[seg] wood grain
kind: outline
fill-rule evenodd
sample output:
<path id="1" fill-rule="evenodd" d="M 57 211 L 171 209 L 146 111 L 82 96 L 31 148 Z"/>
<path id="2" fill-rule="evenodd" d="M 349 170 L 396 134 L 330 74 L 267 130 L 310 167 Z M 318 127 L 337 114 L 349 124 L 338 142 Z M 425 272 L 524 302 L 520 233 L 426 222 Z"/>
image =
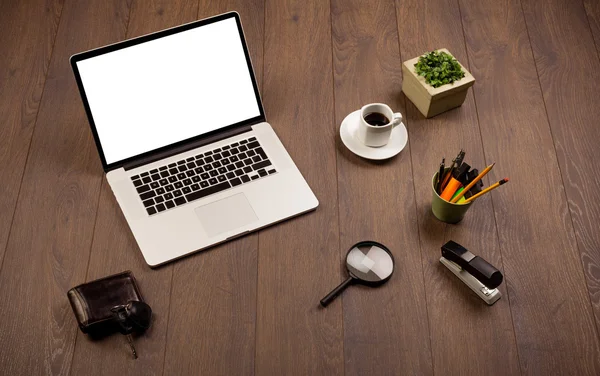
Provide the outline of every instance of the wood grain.
<path id="1" fill-rule="evenodd" d="M 0 167 L 0 210 L 0 264 L 1 266 L 6 247 L 32 135 L 38 112 L 52 50 L 63 5 L 63 0 L 47 1 L 40 0 L 28 2 L 13 2 L 4 5 L 0 15 L 0 45 L 2 49 L 0 56 Z"/>
<path id="2" fill-rule="evenodd" d="M 265 5 L 265 36 L 263 98 L 267 118 L 320 202 L 320 206 L 313 212 L 261 231 L 259 238 L 258 293 L 256 353 L 256 375 L 328 375 L 343 374 L 342 322 L 341 305 L 337 302 L 324 309 L 319 308 L 319 300 L 341 281 L 340 269 L 334 123 L 333 112 L 333 90 L 331 56 L 330 11 L 328 2 L 318 1 L 268 0 Z"/>
<path id="3" fill-rule="evenodd" d="M 597 162 L 600 158 L 600 149 L 597 144 L 600 139 L 600 130 L 597 125 L 600 114 L 598 103 L 600 92 L 597 83 L 600 79 L 600 64 L 592 35 L 586 21 L 586 13 L 582 4 L 576 2 L 568 5 L 555 0 L 544 3 L 542 8 L 532 1 L 523 1 L 523 7 L 548 116 L 579 248 L 596 320 L 596 327 L 600 326 L 600 233 L 597 226 L 600 221 L 600 193 L 597 188 L 600 181 L 600 172 L 597 168 Z"/>
<path id="4" fill-rule="evenodd" d="M 512 182 L 484 197 L 493 201 L 522 372 L 529 374 L 598 374 L 600 370 L 600 358 L 597 334 L 560 172 L 555 150 L 521 6 L 518 1 L 492 2 L 461 0 L 460 4 L 472 73 L 478 80 L 478 86 L 474 89 L 486 159 L 496 161 L 498 166 L 508 166 L 510 172 L 491 170 L 490 182 L 508 175 Z M 551 20 L 539 18 L 541 22 L 557 27 Z M 553 56 L 558 57 L 556 52 L 546 50 Z M 540 78 L 547 74 L 540 70 Z M 549 112 L 551 122 L 556 121 Z"/>
<path id="5" fill-rule="evenodd" d="M 440 247 L 448 240 L 454 240 L 501 269 L 502 261 L 491 200 L 479 200 L 469 211 L 462 222 L 456 225 L 447 225 L 436 219 L 431 212 L 431 179 L 443 156 L 448 166 L 462 147 L 466 152 L 465 162 L 482 171 L 485 166 L 493 161 L 484 158 L 479 127 L 472 89 L 470 89 L 464 104 L 460 107 L 430 119 L 425 119 L 407 98 L 406 114 L 410 140 L 420 240 L 431 342 L 435 372 L 446 374 L 511 375 L 520 373 L 509 303 L 504 283 L 500 288 L 503 298 L 490 308 L 438 261 L 441 255 Z M 459 9 L 455 1 L 441 0 L 415 1 L 396 1 L 401 56 L 404 61 L 438 48 L 446 48 L 469 70 Z M 508 172 L 510 166 L 496 165 L 494 170 Z"/>
<path id="6" fill-rule="evenodd" d="M 600 2 L 596 0 L 583 0 L 588 22 L 595 42 L 596 51 L 600 59 Z"/>
<path id="7" fill-rule="evenodd" d="M 0 302 L 0 375 L 181 374 L 486 374 L 599 374 L 600 260 L 598 176 L 592 162 L 598 158 L 597 68 L 600 64 L 600 5 L 596 0 L 562 1 L 509 0 L 501 2 L 469 0 L 344 1 L 246 0 L 109 1 L 15 0 L 0 3 Z M 240 12 L 268 118 L 320 201 L 317 211 L 154 270 L 147 267 L 106 182 L 68 61 L 70 54 L 230 10 Z M 135 272 L 143 293 L 156 312 L 153 329 L 135 341 L 141 359 L 133 362 L 125 339 L 119 334 L 94 343 L 79 332 L 65 293 L 76 284 L 129 268 Z M 478 80 L 462 107 L 426 120 L 401 93 L 401 61 L 438 47 L 448 47 Z M 432 218 L 430 180 L 443 155 L 450 160 L 462 146 L 467 152 L 467 161 L 478 168 L 497 161 L 486 185 L 508 175 L 511 183 L 478 200 L 459 225 L 445 225 Z M 369 163 L 348 152 L 340 142 L 337 129 L 344 116 L 367 102 L 384 101 L 403 113 L 410 137 L 406 150 L 386 163 Z M 318 307 L 319 300 L 344 277 L 343 259 L 348 247 L 365 236 L 387 243 L 397 256 L 397 274 L 381 289 L 353 286 L 325 310 Z M 488 308 L 438 262 L 440 245 L 452 238 L 504 270 L 503 299 Z"/>
<path id="8" fill-rule="evenodd" d="M 375 163 L 358 157 L 347 150 L 337 135 L 338 164 L 338 185 L 340 220 L 340 260 L 345 263 L 346 252 L 356 242 L 369 239 L 379 241 L 388 246 L 396 258 L 395 273 L 387 284 L 377 289 L 357 286 L 350 288 L 343 295 L 345 369 L 349 375 L 386 374 L 433 374 L 425 294 L 419 248 L 419 241 L 409 145 L 398 156 L 385 162 Z M 378 2 L 376 6 L 365 8 L 360 1 L 345 1 L 333 0 L 332 5 L 332 22 L 336 132 L 345 116 L 368 103 L 379 102 L 388 104 L 393 110 L 404 113 L 404 101 L 401 95 L 401 63 L 398 44 L 398 32 L 393 1 Z"/>
<path id="9" fill-rule="evenodd" d="M 99 340 L 92 340 L 85 334 L 78 332 L 72 371 L 72 375 L 93 375 L 120 374 L 161 375 L 163 370 L 173 267 L 171 265 L 154 270 L 150 269 L 144 261 L 136 242 L 107 182 L 103 180 L 86 281 L 89 281 L 126 270 L 132 270 L 144 297 L 153 309 L 153 322 L 150 329 L 134 341 L 139 357 L 138 361 L 132 361 L 130 351 L 125 338 L 118 334 Z M 195 20 L 197 15 L 198 4 L 196 0 L 180 1 L 155 0 L 150 1 L 133 1 L 127 31 L 127 39 Z"/>
<path id="10" fill-rule="evenodd" d="M 0 324 L 0 333 L 11 340 L 0 347 L 1 370 L 6 374 L 67 374 L 72 361 L 77 325 L 66 295 L 67 290 L 85 279 L 100 188 L 101 167 L 69 63 L 69 56 L 79 51 L 114 42 L 124 37 L 128 11 L 127 4 L 119 1 L 103 1 L 77 2 L 65 3 L 49 70 L 37 122 L 18 200 L 13 227 L 6 252 L 0 280 L 0 313 L 4 319 Z"/>
<path id="11" fill-rule="evenodd" d="M 252 374 L 254 370 L 256 315 L 257 246 L 258 235 L 254 234 L 227 243 L 184 259 L 174 265 L 172 293 L 170 309 L 167 348 L 164 375 L 225 375 Z M 198 19 L 237 9 L 240 14 L 248 46 L 259 86 L 262 78 L 262 58 L 264 14 L 263 0 L 247 1 L 232 0 L 219 2 L 200 0 Z"/>

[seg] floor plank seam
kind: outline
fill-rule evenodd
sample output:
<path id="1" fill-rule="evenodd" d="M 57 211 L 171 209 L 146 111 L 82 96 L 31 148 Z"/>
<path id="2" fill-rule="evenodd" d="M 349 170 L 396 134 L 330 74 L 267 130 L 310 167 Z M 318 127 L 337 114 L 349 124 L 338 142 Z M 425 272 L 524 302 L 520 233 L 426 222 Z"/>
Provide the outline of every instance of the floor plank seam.
<path id="1" fill-rule="evenodd" d="M 523 374 L 520 357 L 519 348 L 516 336 L 516 332 L 508 285 L 505 281 L 506 291 L 506 298 L 510 314 L 511 320 L 513 339 L 517 358 L 517 362 L 519 369 L 519 374 Z M 480 142 L 481 146 L 485 165 L 487 165 L 485 149 L 485 145 L 483 139 L 483 133 L 481 129 L 481 124 L 475 91 L 476 89 L 473 85 L 472 90 L 473 101 L 475 109 L 480 138 Z M 502 249 L 499 238 L 498 220 L 497 220 L 495 208 L 493 200 L 493 196 L 490 196 L 490 201 L 493 215 L 496 234 L 496 239 L 500 256 L 500 265 L 505 275 L 506 273 L 504 266 Z M 464 25 L 460 3 L 460 0 L 456 0 L 460 19 L 467 64 L 468 69 L 470 69 L 470 62 L 469 53 Z"/>
<path id="2" fill-rule="evenodd" d="M 94 220 L 93 229 L 88 255 L 88 258 L 86 268 L 86 273 L 84 279 L 85 282 L 88 282 L 88 278 L 90 262 L 92 256 L 94 240 L 95 240 L 96 228 L 98 217 L 99 207 L 101 199 L 104 182 L 102 178 L 100 186 L 96 208 L 96 212 Z M 69 365 L 69 375 L 71 375 L 73 362 L 74 359 L 78 341 L 78 339 L 82 334 L 77 330 L 73 346 L 73 351 Z"/>
<path id="3" fill-rule="evenodd" d="M 330 36 L 331 58 L 332 88 L 332 93 L 333 101 L 332 106 L 334 114 L 333 118 L 334 134 L 334 148 L 337 143 L 337 128 L 335 86 L 335 64 L 333 34 L 332 0 L 329 0 L 330 22 Z M 341 262 L 342 257 L 340 257 L 341 239 L 340 214 L 339 183 L 338 152 L 336 149 L 335 155 L 335 159 L 336 195 L 337 210 L 338 232 L 338 245 L 336 253 Z M 345 360 L 345 340 L 346 336 L 344 323 L 345 319 L 344 312 L 344 300 L 342 295 L 340 298 L 341 302 L 340 306 L 341 314 L 342 347 L 342 374 L 346 375 Z"/>
<path id="4" fill-rule="evenodd" d="M 259 296 L 259 266 L 260 254 L 259 256 L 260 248 L 260 238 L 262 231 L 258 231 L 256 238 L 256 282 L 255 291 L 256 295 L 255 300 L 255 316 L 254 320 L 255 330 L 254 339 L 255 343 L 254 354 L 254 375 L 258 374 L 258 325 L 259 321 L 258 318 Z M 265 84 L 265 56 L 266 34 L 265 32 L 266 28 L 266 14 L 267 0 L 263 0 L 263 14 L 262 45 L 262 58 L 261 65 L 262 63 L 261 78 L 261 88 L 264 92 Z"/>
<path id="5" fill-rule="evenodd" d="M 584 10 L 586 17 L 588 28 L 592 37 L 592 39 L 594 42 L 595 47 L 597 56 L 600 63 L 600 50 L 599 41 L 596 41 L 596 39 L 591 26 L 590 18 L 589 14 L 585 5 L 585 1 L 581 0 L 582 2 L 582 6 Z"/>
<path id="6" fill-rule="evenodd" d="M 435 366 L 432 339 L 432 335 L 427 296 L 427 291 L 425 279 L 425 273 L 423 265 L 424 259 L 420 228 L 418 207 L 414 174 L 412 151 L 410 143 L 410 138 L 408 138 L 407 142 L 412 180 L 413 190 L 413 198 L 417 223 L 417 236 L 419 240 L 419 247 L 421 262 L 421 266 L 422 284 L 424 292 L 425 301 L 426 319 L 428 332 L 431 366 L 432 374 L 435 375 Z M 398 13 L 396 1 L 394 1 L 394 12 L 398 41 L 398 52 L 401 65 L 402 63 L 402 55 L 400 37 L 400 32 L 398 20 Z M 405 113 L 407 110 L 407 105 L 406 96 L 403 97 Z M 408 124 L 408 119 L 405 119 L 407 126 Z"/>
<path id="7" fill-rule="evenodd" d="M 555 156 L 561 180 L 562 188 L 568 210 L 567 210 L 571 225 L 571 229 L 579 257 L 579 261 L 581 265 L 580 273 L 586 287 L 591 316 L 594 322 L 594 326 L 596 333 L 597 342 L 600 342 L 600 333 L 594 310 L 594 306 L 592 302 L 590 287 L 585 271 L 585 265 L 583 261 L 579 238 L 576 231 L 576 227 L 574 223 L 570 201 L 567 192 L 561 164 L 557 153 L 555 137 L 550 123 L 550 119 L 547 108 L 546 99 L 544 96 L 534 51 L 531 41 L 527 20 L 523 6 L 523 0 L 519 0 L 527 34 L 529 42 L 531 54 L 538 79 L 538 83 L 546 117 L 548 121 L 548 127 L 551 138 Z M 582 7 L 589 25 L 589 18 L 588 20 L 584 4 L 582 3 Z M 590 32 L 592 37 L 592 41 L 595 43 L 592 31 L 590 25 Z M 599 52 L 596 50 L 597 56 Z"/>
<path id="8" fill-rule="evenodd" d="M 101 200 L 104 183 L 104 175 L 101 179 L 97 202 L 96 207 L 96 211 L 94 220 L 93 229 L 89 250 L 87 263 L 86 268 L 86 272 L 84 280 L 86 282 L 88 281 L 89 269 L 93 251 L 93 247 L 95 239 L 97 222 L 98 222 L 98 218 L 99 208 Z M 75 354 L 78 341 L 77 340 L 80 335 L 79 330 L 75 337 L 73 348 L 73 352 L 69 366 L 69 375 L 71 375 L 73 362 Z M 124 39 L 127 39 L 127 34 L 131 17 L 131 13 L 133 6 L 133 2 L 128 2 L 129 13 L 128 14 L 127 24 L 124 31 Z"/>
<path id="9" fill-rule="evenodd" d="M 51 61 L 54 55 L 54 49 L 62 17 L 62 11 L 64 8 L 64 3 L 63 1 L 60 11 L 52 45 L 50 54 L 44 75 L 44 80 L 40 97 L 38 104 L 39 103 L 28 144 L 26 157 L 22 172 L 18 190 L 15 201 L 7 238 L 5 244 L 5 250 L 1 260 L 0 261 L 0 274 L 1 276 L 8 249 L 9 241 L 11 236 L 20 195 L 23 182 L 29 159 L 31 148 L 41 106 L 43 99 Z"/>
<path id="10" fill-rule="evenodd" d="M 166 374 L 165 373 L 166 363 L 166 359 L 168 344 L 168 334 L 171 312 L 172 308 L 171 306 L 172 300 L 173 286 L 174 282 L 175 266 L 170 265 L 171 273 L 170 285 L 169 300 L 167 307 L 168 307 L 166 320 L 165 325 L 165 344 L 163 354 L 163 360 L 162 375 Z"/>

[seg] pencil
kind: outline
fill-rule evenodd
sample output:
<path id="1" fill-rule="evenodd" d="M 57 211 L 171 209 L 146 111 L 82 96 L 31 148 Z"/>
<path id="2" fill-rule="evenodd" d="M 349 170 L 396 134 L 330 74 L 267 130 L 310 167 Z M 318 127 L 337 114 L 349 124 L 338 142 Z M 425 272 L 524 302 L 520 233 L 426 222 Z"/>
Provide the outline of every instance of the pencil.
<path id="1" fill-rule="evenodd" d="M 472 196 L 464 202 L 465 204 L 470 202 L 490 191 L 509 181 L 509 178 L 505 178 L 483 190 L 475 195 Z"/>
<path id="2" fill-rule="evenodd" d="M 494 167 L 495 163 L 495 162 L 489 166 L 487 167 L 470 183 L 456 196 L 451 200 L 451 203 L 455 203 L 465 194 L 480 180 Z"/>

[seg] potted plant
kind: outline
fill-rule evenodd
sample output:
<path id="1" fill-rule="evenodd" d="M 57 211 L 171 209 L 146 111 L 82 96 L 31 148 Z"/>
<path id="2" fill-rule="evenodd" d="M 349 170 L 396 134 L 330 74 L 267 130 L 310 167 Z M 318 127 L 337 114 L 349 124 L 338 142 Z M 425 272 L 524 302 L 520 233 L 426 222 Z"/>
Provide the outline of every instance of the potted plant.
<path id="1" fill-rule="evenodd" d="M 402 66 L 403 76 L 403 85 L 402 89 L 405 94 L 426 118 L 432 117 L 446 111 L 459 106 L 464 102 L 469 87 L 473 85 L 475 81 L 474 77 L 453 57 L 447 49 L 440 49 L 404 62 Z"/>

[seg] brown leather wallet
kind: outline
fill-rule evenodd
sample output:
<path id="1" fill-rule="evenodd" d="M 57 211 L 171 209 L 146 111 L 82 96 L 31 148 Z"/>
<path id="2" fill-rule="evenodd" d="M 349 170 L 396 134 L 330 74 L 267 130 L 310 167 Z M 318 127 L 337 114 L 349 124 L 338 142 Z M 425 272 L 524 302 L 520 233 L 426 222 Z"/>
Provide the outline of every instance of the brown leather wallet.
<path id="1" fill-rule="evenodd" d="M 120 273 L 79 285 L 69 290 L 67 294 L 74 313 L 77 319 L 79 326 L 83 333 L 100 333 L 110 327 L 114 326 L 113 314 L 110 310 L 116 306 L 125 305 L 130 301 L 144 301 L 131 270 Z"/>

